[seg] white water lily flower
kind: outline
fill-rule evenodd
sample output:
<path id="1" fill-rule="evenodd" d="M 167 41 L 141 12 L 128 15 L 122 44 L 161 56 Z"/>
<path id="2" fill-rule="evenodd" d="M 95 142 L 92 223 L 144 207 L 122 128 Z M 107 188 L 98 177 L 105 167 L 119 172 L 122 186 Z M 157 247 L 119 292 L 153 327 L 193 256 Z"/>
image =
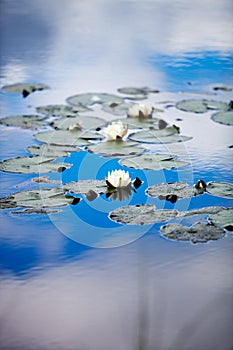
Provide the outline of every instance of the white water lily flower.
<path id="1" fill-rule="evenodd" d="M 127 133 L 128 129 L 128 125 L 122 125 L 124 124 L 120 121 L 116 122 L 113 122 L 106 127 L 103 128 L 102 131 L 107 137 L 108 139 L 108 141 L 112 141 L 123 138 Z"/>
<path id="2" fill-rule="evenodd" d="M 126 187 L 131 183 L 131 179 L 128 171 L 120 170 L 114 170 L 110 172 L 108 172 L 108 176 L 106 178 L 106 182 L 109 187 L 116 188 Z"/>
<path id="3" fill-rule="evenodd" d="M 128 110 L 128 117 L 129 117 L 136 118 L 134 117 L 143 118 L 151 118 L 153 113 L 154 108 L 153 107 L 151 104 L 147 103 L 148 104 L 135 104 L 131 107 Z"/>

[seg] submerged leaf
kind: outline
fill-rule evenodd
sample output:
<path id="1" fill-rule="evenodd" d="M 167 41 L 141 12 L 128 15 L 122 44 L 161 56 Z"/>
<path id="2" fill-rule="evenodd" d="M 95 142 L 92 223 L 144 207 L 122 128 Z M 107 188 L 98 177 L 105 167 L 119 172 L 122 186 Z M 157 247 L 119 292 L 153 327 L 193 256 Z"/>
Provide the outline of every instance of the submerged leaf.
<path id="1" fill-rule="evenodd" d="M 176 103 L 176 108 L 181 110 L 184 111 L 195 113 L 204 113 L 211 109 L 224 110 L 228 110 L 228 104 L 224 102 L 211 100 L 201 99 L 191 99 L 189 100 L 183 100 Z"/>
<path id="2" fill-rule="evenodd" d="M 34 156 L 28 157 L 24 156 L 26 157 L 19 157 L 7 159 L 1 162 L 0 163 L 0 170 L 5 172 L 22 173 L 26 174 L 54 172 L 59 172 L 59 168 L 64 168 L 64 170 L 71 167 L 73 165 L 66 163 L 54 163 L 50 162 L 55 159 L 54 158 L 46 157 Z"/>
<path id="3" fill-rule="evenodd" d="M 17 127 L 26 128 L 37 128 L 48 124 L 46 117 L 39 115 L 18 115 L 20 116 L 15 116 L 7 117 L 0 119 L 0 124 L 4 124 L 4 125 Z"/>
<path id="4" fill-rule="evenodd" d="M 216 227 L 212 225 L 198 222 L 193 225 L 194 226 L 189 227 L 183 226 L 179 224 L 173 223 L 162 226 L 160 230 L 161 235 L 168 239 L 178 241 L 189 241 L 193 243 L 205 243 L 212 240 L 217 240 L 222 238 L 225 236 L 225 232 L 222 228 Z"/>
<path id="5" fill-rule="evenodd" d="M 177 168 L 185 166 L 187 166 L 189 163 L 182 161 L 181 161 L 174 159 L 177 156 L 166 154 L 161 154 L 143 153 L 143 154 L 136 156 L 130 156 L 120 160 L 119 163 L 124 166 L 132 168 L 141 169 L 148 169 L 155 170 L 168 169 Z"/>
<path id="6" fill-rule="evenodd" d="M 168 210 L 156 209 L 154 205 L 146 204 L 142 204 L 140 205 L 126 206 L 118 208 L 112 211 L 109 215 L 110 219 L 117 222 L 124 224 L 132 224 L 136 225 L 151 224 L 157 222 L 162 222 L 167 221 L 171 218 L 176 217 L 178 211 L 174 210 Z"/>
<path id="7" fill-rule="evenodd" d="M 112 103 L 122 103 L 125 101 L 121 97 L 116 95 L 105 93 L 81 93 L 83 94 L 78 94 L 67 98 L 67 102 L 72 105 L 76 105 L 91 106 L 95 104 Z"/>
<path id="8" fill-rule="evenodd" d="M 132 154 L 137 154 L 141 153 L 146 149 L 139 147 L 138 148 L 136 144 L 135 146 L 135 142 L 129 141 L 122 141 L 118 140 L 120 141 L 112 141 L 102 142 L 86 146 L 86 150 L 87 150 L 92 153 L 102 154 L 106 155 L 115 156 L 122 156 Z"/>
<path id="9" fill-rule="evenodd" d="M 230 231 L 233 231 L 233 208 L 224 208 L 223 210 L 210 216 L 209 219 L 210 222 L 216 226 L 224 228 Z"/>
<path id="10" fill-rule="evenodd" d="M 211 118 L 214 121 L 221 124 L 228 125 L 233 125 L 233 111 L 226 111 L 224 112 L 219 112 L 212 115 Z"/>
<path id="11" fill-rule="evenodd" d="M 188 183 L 182 182 L 173 182 L 171 183 L 164 183 L 156 185 L 149 187 L 146 191 L 147 194 L 152 197 L 156 197 L 160 199 L 164 199 L 169 200 L 170 196 L 175 196 L 178 198 L 176 199 L 182 198 L 186 198 L 195 196 L 204 192 L 199 190 L 194 187 L 189 187 Z"/>
<path id="12" fill-rule="evenodd" d="M 233 198 L 233 184 L 225 182 L 210 182 L 207 184 L 206 191 L 212 195 L 216 196 L 229 198 Z"/>
<path id="13" fill-rule="evenodd" d="M 23 96 L 23 97 L 27 97 L 30 93 L 37 91 L 40 91 L 45 89 L 49 89 L 49 85 L 48 87 L 47 85 L 38 83 L 39 84 L 27 83 L 15 83 L 17 84 L 6 85 L 2 87 L 2 91 L 9 93 L 20 94 L 24 95 Z"/>

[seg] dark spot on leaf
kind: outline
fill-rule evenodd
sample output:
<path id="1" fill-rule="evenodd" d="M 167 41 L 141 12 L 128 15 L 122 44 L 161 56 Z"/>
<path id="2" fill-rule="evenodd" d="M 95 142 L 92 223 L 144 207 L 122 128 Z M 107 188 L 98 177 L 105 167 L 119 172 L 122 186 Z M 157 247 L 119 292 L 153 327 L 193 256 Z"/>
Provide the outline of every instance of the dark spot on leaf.
<path id="1" fill-rule="evenodd" d="M 72 203 L 70 204 L 75 205 L 79 203 L 81 199 L 76 197 L 75 197 L 72 202 Z"/>
<path id="2" fill-rule="evenodd" d="M 229 105 L 229 109 L 233 109 L 233 100 L 231 100 L 228 105 Z"/>
<path id="3" fill-rule="evenodd" d="M 136 189 L 137 189 L 141 186 L 142 182 L 137 176 L 133 181 L 133 185 L 135 188 Z"/>
<path id="4" fill-rule="evenodd" d="M 196 184 L 195 183 L 195 188 L 198 189 L 204 189 L 205 190 L 207 186 L 207 185 L 204 180 L 198 180 Z"/>
<path id="5" fill-rule="evenodd" d="M 66 170 L 66 167 L 62 166 L 57 169 L 58 172 L 62 172 Z"/>
<path id="6" fill-rule="evenodd" d="M 22 92 L 23 98 L 25 98 L 31 93 L 29 92 L 25 89 L 24 88 Z"/>
<path id="7" fill-rule="evenodd" d="M 232 225 L 228 225 L 224 227 L 225 229 L 229 231 L 233 231 L 233 226 Z"/>
<path id="8" fill-rule="evenodd" d="M 178 200 L 178 196 L 176 195 L 167 195 L 166 198 L 166 200 L 172 202 L 170 203 L 174 203 Z"/>
<path id="9" fill-rule="evenodd" d="M 158 128 L 161 130 L 166 128 L 168 124 L 167 123 L 167 122 L 162 119 L 159 119 L 158 124 Z"/>

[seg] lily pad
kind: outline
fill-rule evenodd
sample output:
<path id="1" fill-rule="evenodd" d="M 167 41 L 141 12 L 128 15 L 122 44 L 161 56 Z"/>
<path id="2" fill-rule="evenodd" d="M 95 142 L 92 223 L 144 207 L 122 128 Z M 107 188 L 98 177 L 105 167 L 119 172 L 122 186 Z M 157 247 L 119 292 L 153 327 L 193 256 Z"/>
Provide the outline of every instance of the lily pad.
<path id="1" fill-rule="evenodd" d="M 128 103 L 124 102 L 122 103 L 110 102 L 112 103 L 107 103 L 102 105 L 102 108 L 105 112 L 110 113 L 116 115 L 126 115 L 128 111 L 128 110 L 132 105 L 132 103 Z"/>
<path id="2" fill-rule="evenodd" d="M 233 125 L 233 111 L 226 111 L 224 112 L 219 112 L 212 115 L 211 118 L 214 121 L 221 124 L 228 125 Z"/>
<path id="3" fill-rule="evenodd" d="M 88 108 L 82 105 L 73 106 L 58 104 L 56 104 L 54 105 L 38 106 L 36 109 L 38 113 L 39 113 L 52 116 L 71 117 L 75 117 L 80 112 L 90 111 L 91 109 Z"/>
<path id="4" fill-rule="evenodd" d="M 92 106 L 96 104 L 113 103 L 122 103 L 125 101 L 121 97 L 116 95 L 105 93 L 81 93 L 83 94 L 78 94 L 67 98 L 67 102 L 72 105 L 82 105 L 88 107 Z"/>
<path id="5" fill-rule="evenodd" d="M 13 211 L 11 211 L 11 214 L 19 215 L 32 214 L 44 214 L 48 215 L 49 214 L 53 214 L 57 213 L 61 211 L 60 209 L 53 209 L 37 208 L 28 208 L 28 209 Z"/>
<path id="6" fill-rule="evenodd" d="M 123 94 L 130 95 L 147 95 L 149 93 L 157 93 L 160 91 L 153 89 L 152 89 L 148 87 L 139 87 L 141 88 L 135 87 L 123 87 L 118 89 L 117 90 L 117 91 Z"/>
<path id="7" fill-rule="evenodd" d="M 5 161 L 0 162 L 0 170 L 6 172 L 18 173 L 31 174 L 36 173 L 59 172 L 61 168 L 62 170 L 63 171 L 72 166 L 71 164 L 63 163 L 54 163 L 50 162 L 55 159 L 53 158 L 36 156 L 33 156 L 29 157 L 19 157 L 3 160 Z"/>
<path id="8" fill-rule="evenodd" d="M 209 241 L 221 239 L 225 236 L 225 231 L 221 228 L 205 223 L 199 222 L 190 227 L 183 226 L 179 224 L 173 223 L 165 225 L 160 228 L 160 232 L 162 236 L 168 239 L 178 241 L 188 241 L 194 243 L 206 243 Z"/>
<path id="9" fill-rule="evenodd" d="M 233 231 L 233 208 L 226 208 L 222 210 L 222 211 L 212 215 L 209 217 L 209 221 L 216 226 L 224 228 L 230 231 Z"/>
<path id="10" fill-rule="evenodd" d="M 130 156 L 120 160 L 119 163 L 123 166 L 139 169 L 152 170 L 171 169 L 186 166 L 189 164 L 188 162 L 176 160 L 174 155 L 165 154 L 161 154 L 143 153 L 143 154 L 135 156 Z"/>
<path id="11" fill-rule="evenodd" d="M 46 117 L 39 115 L 18 115 L 20 116 L 15 116 L 7 117 L 0 119 L 0 124 L 4 124 L 4 125 L 17 127 L 26 128 L 37 128 L 48 124 L 47 123 Z"/>
<path id="12" fill-rule="evenodd" d="M 101 134 L 84 131 L 78 131 L 58 130 L 50 130 L 48 131 L 39 132 L 34 136 L 37 141 L 43 142 L 49 144 L 56 145 L 71 146 L 69 145 L 76 146 L 81 146 L 89 144 L 88 140 L 102 139 L 104 138 L 100 135 Z"/>
<path id="13" fill-rule="evenodd" d="M 152 197 L 156 197 L 160 199 L 165 199 L 169 200 L 169 196 L 174 196 L 178 198 L 176 199 L 182 198 L 186 198 L 195 196 L 204 192 L 199 190 L 194 187 L 189 187 L 188 183 L 182 182 L 173 182 L 171 183 L 164 183 L 156 185 L 149 187 L 146 191 L 147 194 Z"/>
<path id="14" fill-rule="evenodd" d="M 107 190 L 107 186 L 105 181 L 103 180 L 80 180 L 76 182 L 70 182 L 66 184 L 63 185 L 63 189 L 64 189 L 69 192 L 79 194 L 86 194 L 91 190 L 98 194 L 103 193 L 105 193 Z"/>
<path id="15" fill-rule="evenodd" d="M 27 149 L 27 151 L 35 155 L 52 158 L 54 159 L 58 157 L 67 157 L 72 152 L 78 152 L 81 150 L 80 149 L 74 146 L 68 146 L 54 145 L 50 145 L 45 144 L 41 145 L 37 145 L 29 146 Z"/>
<path id="16" fill-rule="evenodd" d="M 140 205 L 126 206 L 118 208 L 112 211 L 109 215 L 110 219 L 117 222 L 124 224 L 142 225 L 147 224 L 152 224 L 152 223 L 168 221 L 170 219 L 176 217 L 178 212 L 175 210 L 168 210 L 156 209 L 154 205 L 146 204 L 142 204 Z"/>
<path id="17" fill-rule="evenodd" d="M 188 216 L 199 215 L 207 215 L 214 214 L 218 213 L 224 209 L 223 207 L 217 206 L 211 206 L 209 207 L 204 207 L 199 209 L 195 209 L 188 211 L 183 211 L 178 213 L 177 218 L 190 217 Z"/>
<path id="18" fill-rule="evenodd" d="M 141 153 L 145 151 L 145 149 L 136 145 L 135 142 L 129 141 L 109 141 L 105 142 L 102 142 L 94 144 L 88 145 L 86 148 L 89 152 L 94 153 L 107 155 L 116 156 L 123 156 L 131 154 L 137 154 Z"/>
<path id="19" fill-rule="evenodd" d="M 30 93 L 32 93 L 36 91 L 40 91 L 42 90 L 49 89 L 50 87 L 44 84 L 39 84 L 41 83 L 36 84 L 28 83 L 15 83 L 17 84 L 6 85 L 2 87 L 2 91 L 9 93 L 20 94 L 24 95 L 23 96 L 23 97 L 27 97 Z"/>
<path id="20" fill-rule="evenodd" d="M 198 100 L 200 99 L 194 100 L 196 99 L 192 99 L 188 100 L 183 100 L 176 103 L 176 108 L 181 110 L 184 111 L 195 113 L 204 113 L 211 109 L 220 110 L 228 110 L 229 107 L 228 104 L 220 101 L 209 100 L 203 99 Z"/>
<path id="21" fill-rule="evenodd" d="M 77 126 L 77 129 L 83 128 L 88 129 L 95 129 L 100 127 L 107 122 L 103 119 L 97 117 L 89 116 L 84 115 L 86 116 L 67 117 L 56 120 L 52 123 L 52 126 L 57 129 L 70 130 L 75 129 Z"/>
<path id="22" fill-rule="evenodd" d="M 210 182 L 207 184 L 206 191 L 212 195 L 216 196 L 229 198 L 233 198 L 233 184 L 225 182 Z"/>

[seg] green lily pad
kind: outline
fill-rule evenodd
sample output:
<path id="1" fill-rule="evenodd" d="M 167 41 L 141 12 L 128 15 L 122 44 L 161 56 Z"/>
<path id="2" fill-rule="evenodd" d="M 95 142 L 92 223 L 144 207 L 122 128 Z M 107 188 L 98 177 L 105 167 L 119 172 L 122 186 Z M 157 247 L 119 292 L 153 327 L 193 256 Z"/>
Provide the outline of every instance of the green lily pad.
<path id="1" fill-rule="evenodd" d="M 14 196 L 12 195 L 2 198 L 0 198 L 0 209 L 6 209 L 13 208 L 17 207 L 17 204 L 15 200 L 14 201 Z"/>
<path id="2" fill-rule="evenodd" d="M 118 89 L 117 90 L 117 91 L 123 94 L 130 95 L 147 95 L 149 93 L 157 93 L 160 91 L 153 89 L 152 89 L 148 87 L 139 87 L 141 88 L 135 87 L 123 87 Z"/>
<path id="3" fill-rule="evenodd" d="M 52 126 L 57 129 L 67 130 L 71 130 L 77 128 L 77 130 L 81 128 L 90 129 L 95 129 L 100 127 L 107 122 L 105 120 L 100 118 L 91 116 L 88 116 L 84 115 L 86 116 L 67 117 L 56 120 L 52 123 Z"/>
<path id="4" fill-rule="evenodd" d="M 198 209 L 195 209 L 188 211 L 179 212 L 177 216 L 177 218 L 182 218 L 197 215 L 207 215 L 214 214 L 218 213 L 224 209 L 223 207 L 217 206 L 209 206 L 211 207 L 206 207 Z"/>
<path id="5" fill-rule="evenodd" d="M 130 156 L 120 160 L 119 163 L 123 166 L 139 169 L 152 170 L 171 169 L 186 166 L 189 164 L 188 162 L 176 160 L 174 155 L 164 154 L 159 154 L 143 153 L 143 154 L 135 156 Z"/>
<path id="6" fill-rule="evenodd" d="M 17 127 L 26 128 L 37 128 L 48 124 L 47 123 L 46 117 L 39 115 L 18 115 L 20 116 L 15 116 L 7 117 L 0 119 L 0 124 L 4 124 L 4 125 Z"/>
<path id="7" fill-rule="evenodd" d="M 129 129 L 154 129 L 152 128 L 158 129 L 158 123 L 159 119 L 154 117 L 152 118 L 134 118 L 129 117 L 120 119 L 123 123 L 127 123 Z"/>
<path id="8" fill-rule="evenodd" d="M 75 117 L 80 112 L 90 111 L 91 109 L 88 108 L 82 105 L 73 106 L 58 104 L 56 104 L 54 105 L 38 106 L 36 109 L 38 113 L 39 113 L 52 116 L 71 117 Z"/>
<path id="9" fill-rule="evenodd" d="M 162 222 L 167 221 L 172 218 L 176 217 L 178 212 L 175 210 L 168 210 L 156 209 L 154 205 L 146 204 L 142 204 L 140 205 L 126 206 L 118 208 L 112 211 L 109 215 L 110 219 L 117 222 L 124 224 L 142 225 L 146 224 L 150 224 L 158 222 Z"/>
<path id="10" fill-rule="evenodd" d="M 216 196 L 229 198 L 233 198 L 233 184 L 225 182 L 210 182 L 207 184 L 206 191 L 212 195 Z"/>
<path id="11" fill-rule="evenodd" d="M 107 190 L 107 186 L 105 181 L 103 180 L 80 180 L 76 182 L 70 182 L 66 184 L 63 185 L 63 188 L 67 191 L 72 193 L 81 194 L 86 194 L 91 190 L 98 194 L 105 193 Z"/>
<path id="12" fill-rule="evenodd" d="M 191 139 L 191 137 L 183 136 L 179 135 L 179 130 L 180 129 L 175 126 L 170 126 L 163 129 L 151 129 L 147 130 L 139 131 L 128 136 L 131 140 L 143 143 L 164 143 L 183 142 Z"/>
<path id="13" fill-rule="evenodd" d="M 172 183 L 164 183 L 156 185 L 149 187 L 146 191 L 147 194 L 152 197 L 156 197 L 160 199 L 165 199 L 169 200 L 170 195 L 171 196 L 175 196 L 177 199 L 182 198 L 186 198 L 195 196 L 199 194 L 203 193 L 203 191 L 198 190 L 194 187 L 189 187 L 188 183 L 182 182 L 174 182 Z"/>
<path id="14" fill-rule="evenodd" d="M 6 172 L 18 173 L 31 174 L 36 173 L 59 172 L 61 168 L 62 170 L 63 171 L 72 166 L 71 164 L 63 163 L 54 163 L 50 162 L 55 159 L 53 158 L 36 156 L 33 156 L 29 157 L 19 157 L 3 160 L 5 161 L 0 162 L 0 170 Z"/>
<path id="15" fill-rule="evenodd" d="M 81 149 L 74 147 L 76 146 L 70 146 L 52 145 L 45 144 L 41 145 L 37 145 L 29 146 L 27 149 L 27 151 L 35 155 L 52 158 L 54 159 L 58 157 L 67 157 L 72 152 L 79 152 L 80 150 Z"/>
<path id="16" fill-rule="evenodd" d="M 39 84 L 25 83 L 15 83 L 17 84 L 6 85 L 2 87 L 2 91 L 9 93 L 20 94 L 24 95 L 23 96 L 23 97 L 27 97 L 30 93 L 32 93 L 36 91 L 40 91 L 42 90 L 49 89 L 49 85 L 48 87 L 47 85 L 38 83 Z"/>
<path id="17" fill-rule="evenodd" d="M 67 102 L 72 105 L 80 105 L 80 104 L 87 107 L 93 106 L 95 104 L 114 103 L 122 103 L 125 101 L 121 97 L 116 95 L 105 93 L 81 93 L 83 94 L 78 94 L 67 98 Z"/>
<path id="18" fill-rule="evenodd" d="M 94 144 L 88 145 L 86 148 L 89 152 L 94 153 L 107 155 L 116 156 L 123 156 L 131 154 L 136 154 L 141 153 L 145 151 L 145 149 L 136 145 L 135 142 L 129 141 L 105 141 L 107 142 L 102 142 Z"/>
<path id="19" fill-rule="evenodd" d="M 102 108 L 105 112 L 116 115 L 126 115 L 128 111 L 128 110 L 132 105 L 132 103 L 128 103 L 124 102 L 120 103 L 112 102 L 114 103 L 110 102 L 112 103 L 106 103 L 102 105 Z"/>
<path id="20" fill-rule="evenodd" d="M 56 145 L 71 146 L 69 145 L 76 146 L 81 146 L 89 144 L 88 140 L 101 139 L 104 137 L 97 133 L 95 133 L 84 131 L 79 131 L 57 130 L 48 130 L 50 131 L 46 131 L 40 132 L 38 133 L 34 136 L 37 141 L 43 142 L 49 144 Z"/>
<path id="21" fill-rule="evenodd" d="M 212 115 L 211 118 L 214 121 L 221 124 L 228 125 L 233 125 L 233 111 L 226 111 L 224 112 L 219 112 Z"/>
<path id="22" fill-rule="evenodd" d="M 222 238 L 226 235 L 224 229 L 205 223 L 199 222 L 190 227 L 183 226 L 179 224 L 173 223 L 165 225 L 160 228 L 160 232 L 162 236 L 170 240 L 181 241 L 188 241 L 194 243 L 207 243 L 208 241 L 217 240 Z"/>
<path id="23" fill-rule="evenodd" d="M 28 208 L 28 209 L 13 211 L 11 211 L 11 214 L 17 215 L 34 214 L 46 214 L 46 215 L 50 214 L 54 214 L 62 211 L 59 209 L 53 209 L 37 208 Z"/>
<path id="24" fill-rule="evenodd" d="M 230 231 L 233 231 L 233 208 L 226 208 L 221 211 L 212 215 L 209 217 L 209 221 L 216 226 L 224 228 Z"/>
<path id="25" fill-rule="evenodd" d="M 188 100 L 183 100 L 176 103 L 176 108 L 181 110 L 184 111 L 195 113 L 204 113 L 211 109 L 223 110 L 228 110 L 229 107 L 228 104 L 220 101 L 209 100 L 203 99 L 198 100 L 200 99 L 194 100 L 196 99 L 192 99 Z"/>

